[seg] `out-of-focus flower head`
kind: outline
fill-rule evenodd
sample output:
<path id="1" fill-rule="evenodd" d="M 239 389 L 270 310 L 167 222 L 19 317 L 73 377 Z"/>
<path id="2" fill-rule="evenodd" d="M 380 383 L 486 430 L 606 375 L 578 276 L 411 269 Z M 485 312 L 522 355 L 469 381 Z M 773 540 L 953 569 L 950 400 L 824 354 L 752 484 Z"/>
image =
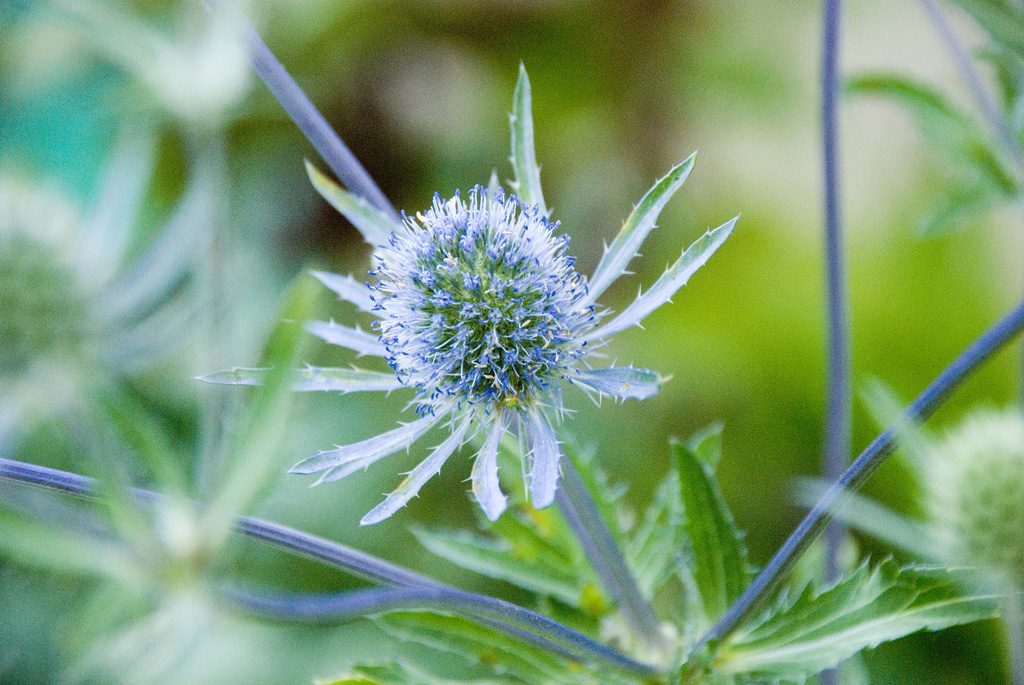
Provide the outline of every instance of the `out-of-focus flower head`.
<path id="1" fill-rule="evenodd" d="M 970 415 L 938 445 L 924 470 L 925 504 L 939 545 L 953 561 L 984 564 L 1006 574 L 1020 582 L 1024 581 L 1024 417 L 1017 408 L 1001 411 L 987 410 Z"/>
<path id="2" fill-rule="evenodd" d="M 106 171 L 106 180 L 92 209 L 84 215 L 54 188 L 24 180 L 10 171 L 0 172 L 0 443 L 24 434 L 44 418 L 70 410 L 90 398 L 89 391 L 119 376 L 136 372 L 164 355 L 180 338 L 194 309 L 181 297 L 173 297 L 201 253 L 207 231 L 207 179 L 198 174 L 155 241 L 133 264 L 124 263 L 148 183 L 153 153 L 153 136 L 147 131 L 125 134 Z"/>

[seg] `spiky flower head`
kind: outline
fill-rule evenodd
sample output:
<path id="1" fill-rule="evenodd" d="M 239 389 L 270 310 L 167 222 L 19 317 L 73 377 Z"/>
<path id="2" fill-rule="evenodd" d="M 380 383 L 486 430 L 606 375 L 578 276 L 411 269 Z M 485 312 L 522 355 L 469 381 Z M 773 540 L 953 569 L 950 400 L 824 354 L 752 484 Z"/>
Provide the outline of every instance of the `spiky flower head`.
<path id="1" fill-rule="evenodd" d="M 573 269 L 574 259 L 566 254 L 568 236 L 555 234 L 558 226 L 549 222 L 536 206 L 524 206 L 516 196 L 506 196 L 500 189 L 491 193 L 479 186 L 470 191 L 467 203 L 458 194 L 446 201 L 436 194 L 431 209 L 407 220 L 405 235 L 392 234 L 388 248 L 378 253 L 376 310 L 382 319 L 376 324 L 390 364 L 404 385 L 428 391 L 423 408 L 433 409 L 443 398 L 454 397 L 474 405 L 529 405 L 545 393 L 585 351 L 582 335 L 596 324 L 593 305 L 587 305 L 585 280 Z"/>
<path id="2" fill-rule="evenodd" d="M 0 176 L 0 377 L 11 383 L 14 376 L 24 374 L 38 359 L 76 355 L 87 337 L 91 319 L 83 274 L 77 272 L 70 253 L 72 233 L 77 217 L 65 200 L 47 189 L 29 184 L 10 176 Z"/>
<path id="3" fill-rule="evenodd" d="M 489 519 L 498 519 L 508 504 L 499 484 L 497 456 L 505 434 L 517 434 L 528 495 L 535 508 L 550 506 L 556 495 L 561 449 L 553 427 L 562 416 L 562 386 L 574 385 L 596 398 L 644 399 L 655 395 L 664 379 L 654 371 L 627 366 L 591 367 L 592 352 L 618 332 L 635 325 L 670 298 L 730 235 L 735 218 L 701 237 L 653 285 L 620 314 L 605 323 L 596 299 L 625 271 L 673 193 L 682 185 L 693 166 L 694 155 L 675 167 L 642 198 L 588 280 L 575 271 L 566 236 L 558 234 L 544 203 L 534 151 L 529 81 L 521 69 L 511 119 L 515 195 L 506 195 L 494 179 L 487 190 L 477 185 L 464 198 L 457 192 L 448 200 L 436 195 L 430 208 L 412 218 L 395 219 L 345 190 L 307 163 L 310 179 L 318 191 L 374 244 L 377 267 L 370 286 L 350 276 L 313 272 L 323 283 L 361 311 L 377 316 L 372 333 L 330 321 L 307 322 L 306 329 L 328 342 L 388 361 L 392 373 L 359 369 L 310 367 L 296 371 L 295 390 L 374 391 L 413 389 L 420 418 L 375 437 L 315 454 L 292 467 L 291 473 L 321 474 L 316 484 L 341 479 L 409 446 L 438 424 L 448 425 L 451 434 L 411 471 L 394 492 L 362 519 L 363 525 L 379 522 L 403 507 L 464 443 L 476 439 L 478 447 L 472 473 L 472 492 Z M 209 383 L 262 384 L 266 370 L 237 368 L 204 376 Z"/>
<path id="4" fill-rule="evenodd" d="M 1019 582 L 1024 581 L 1024 417 L 1017 408 L 1003 411 L 988 410 L 971 415 L 950 433 L 932 456 L 925 481 L 927 509 L 938 538 L 953 558 L 989 566 L 1009 574 Z"/>

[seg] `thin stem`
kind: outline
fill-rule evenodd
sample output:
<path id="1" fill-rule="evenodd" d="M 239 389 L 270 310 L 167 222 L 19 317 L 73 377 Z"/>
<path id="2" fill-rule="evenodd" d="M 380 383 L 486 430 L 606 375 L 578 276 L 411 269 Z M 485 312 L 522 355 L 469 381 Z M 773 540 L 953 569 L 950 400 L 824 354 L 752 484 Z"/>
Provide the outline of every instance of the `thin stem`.
<path id="1" fill-rule="evenodd" d="M 851 449 L 852 400 L 851 383 L 851 346 L 849 326 L 849 312 L 839 191 L 838 138 L 838 107 L 839 93 L 838 58 L 841 16 L 841 0 L 824 0 L 822 63 L 822 119 L 827 286 L 828 354 L 826 413 L 823 467 L 825 480 L 835 481 L 845 468 Z M 839 575 L 838 552 L 846 532 L 834 521 L 826 531 L 825 581 L 834 581 Z"/>
<path id="2" fill-rule="evenodd" d="M 1024 172 L 1024 154 L 1011 129 L 987 91 L 982 79 L 962 41 L 958 38 L 950 24 L 933 0 L 921 0 L 922 5 L 953 58 L 955 63 L 971 93 L 1007 155 L 1016 167 L 1018 184 L 1020 186 Z"/>
<path id="3" fill-rule="evenodd" d="M 659 620 L 642 595 L 609 528 L 597 508 L 571 458 L 562 459 L 562 482 L 556 493 L 556 501 L 565 519 L 576 535 L 607 592 L 613 596 L 623 616 L 638 636 L 650 646 L 662 646 L 664 639 L 661 634 Z"/>
<path id="4" fill-rule="evenodd" d="M 833 509 L 846 490 L 857 490 L 894 450 L 897 436 L 897 426 L 890 426 L 865 449 L 842 475 L 826 492 L 746 590 L 722 617 L 698 642 L 695 649 L 699 649 L 712 640 L 720 640 L 729 634 L 745 619 L 758 609 L 785 576 L 787 572 L 832 518 Z M 926 420 L 964 380 L 985 361 L 1024 327 L 1024 301 L 1022 301 L 1010 313 L 984 333 L 957 357 L 914 401 L 897 423 Z"/>
<path id="5" fill-rule="evenodd" d="M 611 664 L 619 668 L 646 675 L 656 673 L 654 667 L 635 661 L 583 635 L 536 613 L 506 602 L 452 588 L 368 554 L 279 524 L 250 517 L 240 516 L 236 518 L 235 531 L 241 535 L 317 561 L 371 581 L 422 591 L 424 597 L 433 597 L 437 608 L 441 609 L 445 597 L 460 602 L 466 612 L 495 628 L 513 635 L 531 633 L 536 644 L 555 643 L 559 655 L 568 652 L 581 661 Z M 97 497 L 96 482 L 90 478 L 46 467 L 0 458 L 0 479 L 49 489 L 80 498 L 93 499 Z M 143 489 L 132 489 L 130 494 L 144 501 L 153 501 L 159 498 L 158 494 Z"/>
<path id="6" fill-rule="evenodd" d="M 299 127 L 303 133 L 343 184 L 352 192 L 363 197 L 378 209 L 400 222 L 400 217 L 373 179 L 259 36 L 254 27 L 230 0 L 203 0 L 212 11 L 224 13 L 240 28 L 248 50 L 252 66 L 285 111 Z"/>
<path id="7" fill-rule="evenodd" d="M 347 618 L 405 610 L 428 610 L 446 612 L 485 622 L 513 635 L 528 640 L 572 659 L 602 666 L 608 666 L 643 675 L 655 675 L 657 669 L 630 659 L 541 615 L 501 600 L 442 586 L 428 589 L 379 589 L 352 591 L 338 594 L 306 595 L 297 594 L 270 596 L 235 590 L 226 591 L 227 596 L 251 609 L 280 618 L 303 621 L 334 621 Z"/>

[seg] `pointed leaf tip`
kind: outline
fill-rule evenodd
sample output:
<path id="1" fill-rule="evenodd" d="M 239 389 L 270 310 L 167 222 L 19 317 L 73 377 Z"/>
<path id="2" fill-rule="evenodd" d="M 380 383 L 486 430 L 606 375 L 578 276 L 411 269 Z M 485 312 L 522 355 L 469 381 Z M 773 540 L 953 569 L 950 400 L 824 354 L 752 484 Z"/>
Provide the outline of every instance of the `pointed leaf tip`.
<path id="1" fill-rule="evenodd" d="M 594 303 L 612 283 L 627 272 L 628 265 L 637 254 L 640 247 L 646 238 L 655 227 L 661 212 L 673 195 L 687 179 L 695 163 L 696 151 L 682 162 L 674 167 L 649 190 L 635 207 L 611 245 L 606 250 L 590 280 L 587 303 Z"/>
<path id="2" fill-rule="evenodd" d="M 521 201 L 525 204 L 538 206 L 543 216 L 547 217 L 549 213 L 544 201 L 540 178 L 540 168 L 537 162 L 535 152 L 531 89 L 525 66 L 521 63 L 513 98 L 513 107 L 510 116 L 511 140 L 511 154 L 510 159 L 513 167 L 514 181 L 512 185 L 516 190 Z"/>

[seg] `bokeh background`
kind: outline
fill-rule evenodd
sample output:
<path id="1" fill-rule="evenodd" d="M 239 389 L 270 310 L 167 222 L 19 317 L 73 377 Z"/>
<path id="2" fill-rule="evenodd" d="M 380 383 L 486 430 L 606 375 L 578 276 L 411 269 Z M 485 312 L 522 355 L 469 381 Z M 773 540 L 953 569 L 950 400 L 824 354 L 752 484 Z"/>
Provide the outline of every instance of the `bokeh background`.
<path id="1" fill-rule="evenodd" d="M 268 43 L 397 206 L 411 212 L 427 207 L 435 191 L 444 196 L 488 180 L 492 170 L 509 179 L 507 114 L 520 60 L 532 78 L 537 153 L 546 195 L 584 274 L 590 272 L 636 201 L 671 166 L 699 148 L 696 170 L 665 211 L 634 269 L 608 292 L 605 303 L 619 310 L 703 231 L 741 213 L 736 233 L 674 300 L 611 345 L 609 356 L 673 375 L 658 397 L 597 408 L 578 395 L 563 430 L 594 446 L 612 481 L 628 484 L 627 501 L 640 508 L 668 468 L 667 441 L 721 419 L 725 425 L 721 485 L 757 563 L 765 562 L 803 514 L 791 501 L 791 478 L 819 471 L 824 398 L 822 197 L 818 106 L 819 3 L 809 1 L 553 0 L 265 0 L 247 8 Z M 231 48 L 220 49 L 199 2 L 95 0 L 112 18 L 84 21 L 77 3 L 0 0 L 0 167 L 57 188 L 76 204 L 88 207 L 119 130 L 145 119 L 159 131 L 155 175 L 131 249 L 138 255 L 183 191 L 194 137 L 223 149 L 214 259 L 223 275 L 216 332 L 194 327 L 169 359 L 128 381 L 133 393 L 163 421 L 185 461 L 199 462 L 201 416 L 211 405 L 236 403 L 237 390 L 201 385 L 190 378 L 222 367 L 253 365 L 286 284 L 309 267 L 362 274 L 370 256 L 358 233 L 312 191 L 302 161 L 317 155 Z M 855 384 L 878 377 L 909 401 L 957 353 L 1019 297 L 1024 283 L 1024 229 L 1014 208 L 972 218 L 957 231 L 922 239 L 917 229 L 935 198 L 947 161 L 929 152 L 908 114 L 889 102 L 859 96 L 842 102 L 842 190 L 848 238 Z M 355 546 L 416 569 L 515 599 L 517 593 L 460 571 L 421 548 L 408 530 L 411 523 L 473 525 L 472 503 L 466 494 L 470 460 L 455 458 L 407 509 L 380 525 L 360 529 L 358 520 L 423 454 L 419 446 L 342 482 L 311 490 L 303 478 L 282 475 L 256 513 Z M 338 673 L 350 659 L 396 649 L 371 623 L 299 629 L 267 625 L 206 606 L 188 632 L 153 633 L 173 642 L 161 682 L 306 682 Z M 99 612 L 91 580 L 43 571 L 0 556 L 0 683 L 48 683 L 73 674 L 82 654 L 114 628 L 90 617 Z M 843 73 L 897 72 L 937 85 L 972 110 L 958 75 L 917 3 L 862 0 L 844 9 Z M 998 626 L 992 624 L 914 636 L 865 655 L 874 683 L 994 683 L 1006 678 Z M 281 469 L 320 449 L 369 437 L 392 425 L 405 405 L 404 396 L 300 396 L 278 459 Z M 934 416 L 935 427 L 951 424 L 976 404 L 1004 406 L 1020 387 L 1020 355 L 1016 347 L 999 354 Z M 234 562 L 242 573 L 283 587 L 332 590 L 358 583 L 303 561 L 247 544 Z M 18 445 L 19 459 L 87 472 L 63 417 L 46 422 Z M 904 514 L 920 513 L 910 471 L 895 459 L 870 480 L 866 492 Z M 123 18 L 163 37 L 185 57 L 148 71 L 132 67 L 131 31 L 116 30 Z M 879 429 L 859 402 L 854 417 L 854 450 L 862 449 Z M 353 358 L 313 342 L 305 354 L 310 364 L 345 365 Z M 144 681 L 145 670 L 127 666 L 71 678 Z M 972 46 L 983 37 L 965 17 L 952 16 Z M 893 551 L 860 537 L 863 552 L 882 558 Z M 353 313 L 336 303 L 322 313 L 351 324 Z"/>

